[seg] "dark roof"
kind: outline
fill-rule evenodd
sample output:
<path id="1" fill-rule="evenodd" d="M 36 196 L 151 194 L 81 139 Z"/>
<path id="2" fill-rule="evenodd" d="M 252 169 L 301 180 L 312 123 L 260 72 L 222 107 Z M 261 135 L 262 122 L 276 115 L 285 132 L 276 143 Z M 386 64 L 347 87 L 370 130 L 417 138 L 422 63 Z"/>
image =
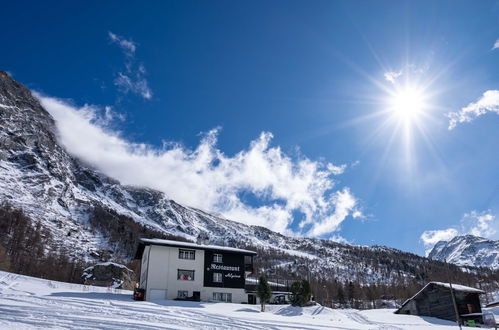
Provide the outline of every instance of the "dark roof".
<path id="1" fill-rule="evenodd" d="M 138 249 L 135 258 L 140 259 L 144 250 L 145 246 L 150 245 L 168 246 L 175 247 L 180 247 L 194 249 L 216 251 L 223 251 L 247 255 L 254 255 L 258 254 L 254 251 L 236 248 L 223 246 L 213 245 L 207 245 L 188 242 L 177 241 L 173 240 L 155 239 L 151 239 L 141 238 Z"/>
<path id="2" fill-rule="evenodd" d="M 485 307 L 489 308 L 490 307 L 494 307 L 499 306 L 499 301 L 495 301 L 495 302 L 488 303 Z"/>

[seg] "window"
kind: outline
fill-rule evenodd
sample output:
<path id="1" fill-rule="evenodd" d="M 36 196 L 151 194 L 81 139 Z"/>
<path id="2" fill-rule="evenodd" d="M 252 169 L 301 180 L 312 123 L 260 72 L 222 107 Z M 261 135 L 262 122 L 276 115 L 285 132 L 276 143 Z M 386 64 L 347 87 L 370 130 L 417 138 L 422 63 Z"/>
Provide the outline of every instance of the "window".
<path id="1" fill-rule="evenodd" d="M 244 263 L 247 264 L 253 264 L 253 257 L 251 256 L 244 256 Z"/>
<path id="2" fill-rule="evenodd" d="M 188 291 L 183 291 L 179 290 L 178 293 L 177 298 L 179 298 L 183 299 L 188 298 Z"/>
<path id="3" fill-rule="evenodd" d="M 215 301 L 228 302 L 232 302 L 232 294 L 230 293 L 224 293 L 214 292 L 213 295 L 213 300 Z"/>
<path id="4" fill-rule="evenodd" d="M 179 249 L 179 259 L 185 259 L 194 260 L 195 258 L 195 250 L 189 250 Z"/>
<path id="5" fill-rule="evenodd" d="M 194 281 L 194 270 L 183 270 L 179 269 L 177 279 L 180 280 Z"/>
<path id="6" fill-rule="evenodd" d="M 213 254 L 213 262 L 220 263 L 224 262 L 222 260 L 222 254 Z"/>
<path id="7" fill-rule="evenodd" d="M 222 273 L 213 273 L 213 282 L 222 283 Z"/>

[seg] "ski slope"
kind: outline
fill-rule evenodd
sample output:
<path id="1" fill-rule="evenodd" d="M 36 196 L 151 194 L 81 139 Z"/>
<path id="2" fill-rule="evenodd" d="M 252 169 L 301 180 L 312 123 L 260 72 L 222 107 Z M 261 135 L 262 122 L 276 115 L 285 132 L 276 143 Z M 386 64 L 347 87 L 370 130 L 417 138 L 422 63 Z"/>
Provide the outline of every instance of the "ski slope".
<path id="1" fill-rule="evenodd" d="M 456 329 L 454 323 L 433 318 L 393 314 L 393 310 L 335 310 L 319 306 L 300 308 L 283 305 L 267 306 L 267 311 L 262 314 L 259 310 L 259 306 L 239 304 L 196 302 L 180 302 L 167 300 L 152 302 L 139 302 L 131 300 L 131 292 L 123 290 L 111 290 L 99 287 L 86 287 L 82 285 L 51 281 L 4 272 L 0 272 L 0 329 L 31 329 L 35 328 L 46 329 L 161 329 Z"/>

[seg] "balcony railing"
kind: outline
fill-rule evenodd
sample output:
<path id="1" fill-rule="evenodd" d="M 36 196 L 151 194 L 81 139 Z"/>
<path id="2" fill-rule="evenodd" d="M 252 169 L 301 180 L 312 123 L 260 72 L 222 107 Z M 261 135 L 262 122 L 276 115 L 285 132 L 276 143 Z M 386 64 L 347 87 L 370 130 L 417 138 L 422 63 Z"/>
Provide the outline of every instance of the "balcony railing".
<path id="1" fill-rule="evenodd" d="M 268 278 L 267 280 L 272 291 L 275 292 L 291 292 L 291 286 L 296 280 L 283 279 L 277 278 Z M 245 283 L 245 290 L 251 292 L 256 291 L 259 283 L 259 278 L 253 277 L 247 277 Z"/>

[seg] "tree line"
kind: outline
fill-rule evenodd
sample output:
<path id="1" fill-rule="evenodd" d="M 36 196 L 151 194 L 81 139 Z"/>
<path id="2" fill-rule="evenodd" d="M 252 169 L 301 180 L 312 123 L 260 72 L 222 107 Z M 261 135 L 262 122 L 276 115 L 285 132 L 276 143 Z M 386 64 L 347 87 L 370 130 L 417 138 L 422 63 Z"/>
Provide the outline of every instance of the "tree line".
<path id="1" fill-rule="evenodd" d="M 40 221 L 36 221 L 31 218 L 20 209 L 13 207 L 9 202 L 0 203 L 0 257 L 0 270 L 47 279 L 75 283 L 82 283 L 81 276 L 85 268 L 100 261 L 113 261 L 125 264 L 137 274 L 140 270 L 140 263 L 133 260 L 140 238 L 144 237 L 182 240 L 186 240 L 185 238 L 160 232 L 138 223 L 129 217 L 118 214 L 111 210 L 98 206 L 91 209 L 89 219 L 89 225 L 95 234 L 99 233 L 107 241 L 109 249 L 100 250 L 94 262 L 84 261 L 84 256 L 77 253 L 70 253 L 63 246 L 62 242 L 55 240 L 49 229 L 41 225 Z"/>
<path id="2" fill-rule="evenodd" d="M 272 268 L 274 277 L 285 279 L 306 279 L 310 284 L 314 299 L 324 305 L 333 307 L 368 308 L 393 307 L 393 302 L 400 303 L 412 296 L 429 281 L 453 282 L 490 291 L 499 290 L 499 272 L 486 268 L 471 267 L 467 269 L 407 253 L 383 247 L 368 248 L 353 246 L 345 246 L 332 242 L 320 243 L 348 250 L 347 255 L 351 258 L 347 272 L 342 273 L 332 268 L 325 268 L 316 262 L 272 248 L 265 248 L 242 244 L 238 247 L 256 251 L 255 266 L 258 275 L 269 275 L 264 272 Z M 80 283 L 83 269 L 89 265 L 79 256 L 64 249 L 62 243 L 55 241 L 50 231 L 38 221 L 32 219 L 21 210 L 13 207 L 8 203 L 2 203 L 0 210 L 0 270 L 60 281 Z M 167 234 L 137 222 L 133 219 L 101 206 L 94 206 L 90 211 L 88 222 L 89 229 L 106 240 L 108 249 L 99 251 L 95 261 L 112 261 L 124 263 L 138 274 L 140 270 L 139 262 L 133 261 L 140 238 L 159 238 L 189 241 L 183 237 Z M 366 270 L 370 270 L 378 275 L 375 281 L 368 277 Z M 320 258 L 335 260 L 335 256 L 324 253 Z M 304 249 L 317 254 L 310 246 L 303 246 Z"/>
<path id="3" fill-rule="evenodd" d="M 311 286 L 314 300 L 326 306 L 338 308 L 352 308 L 363 309 L 395 307 L 411 297 L 430 281 L 450 282 L 482 289 L 491 292 L 499 290 L 499 271 L 483 267 L 471 267 L 465 268 L 392 249 L 382 248 L 378 250 L 354 246 L 341 246 L 348 251 L 348 256 L 353 259 L 344 275 L 341 270 L 321 268 L 317 261 L 288 254 L 280 250 L 269 248 L 263 248 L 245 245 L 244 248 L 256 251 L 255 266 L 258 276 L 262 275 L 269 276 L 269 281 L 273 278 L 292 279 L 305 279 L 309 281 Z M 378 275 L 373 278 L 365 275 L 370 271 Z M 271 276 L 267 271 L 272 269 Z"/>
<path id="4" fill-rule="evenodd" d="M 79 282 L 83 270 L 87 265 L 82 259 L 69 255 L 65 249 L 57 245 L 48 229 L 42 227 L 41 223 L 34 221 L 21 210 L 13 207 L 9 203 L 3 202 L 0 206 L 0 247 L 0 270 L 31 276 L 59 281 L 72 282 Z"/>

